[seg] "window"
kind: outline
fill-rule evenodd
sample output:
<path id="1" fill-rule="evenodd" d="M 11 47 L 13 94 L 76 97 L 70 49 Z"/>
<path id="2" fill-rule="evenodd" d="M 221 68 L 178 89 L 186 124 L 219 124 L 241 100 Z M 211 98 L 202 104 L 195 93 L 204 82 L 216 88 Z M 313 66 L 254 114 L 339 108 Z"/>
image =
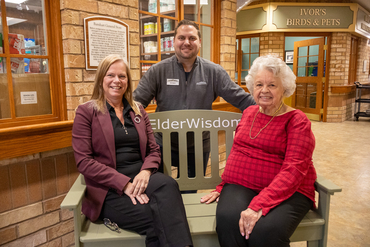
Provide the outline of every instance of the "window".
<path id="1" fill-rule="evenodd" d="M 140 61 L 141 71 L 140 75 L 143 76 L 152 65 L 174 55 L 175 53 L 173 45 L 174 39 L 174 31 L 179 21 L 183 19 L 191 20 L 199 25 L 201 36 L 201 46 L 199 56 L 217 63 L 219 59 L 218 39 L 212 39 L 217 36 L 218 32 L 215 24 L 214 15 L 215 10 L 220 8 L 220 4 L 213 0 L 182 0 L 179 7 L 177 0 L 139 0 L 139 13 L 140 39 L 141 43 L 140 50 Z M 155 104 L 154 99 L 152 104 Z"/>
<path id="2" fill-rule="evenodd" d="M 259 37 L 248 36 L 248 37 L 243 36 L 239 36 L 236 40 L 236 50 L 237 48 L 236 55 L 236 63 L 235 80 L 240 86 L 245 85 L 245 78 L 248 74 L 248 72 L 254 60 L 258 57 L 259 57 L 260 52 L 259 47 Z"/>
<path id="3" fill-rule="evenodd" d="M 170 57 L 175 54 L 173 46 L 174 36 L 174 30 L 180 20 L 185 19 L 193 21 L 199 25 L 202 39 L 201 42 L 200 56 L 209 60 L 216 62 L 214 58 L 218 55 L 214 53 L 214 45 L 216 42 L 211 38 L 215 36 L 215 27 L 213 18 L 214 14 L 214 0 L 183 0 L 179 8 L 177 0 L 139 0 L 140 35 L 141 43 L 140 54 L 141 76 L 149 69 L 151 65 Z"/>
<path id="4" fill-rule="evenodd" d="M 357 37 L 352 36 L 351 39 L 351 50 L 350 54 L 349 71 L 348 84 L 351 85 L 353 85 L 356 80 L 357 64 L 357 51 L 358 41 Z"/>
<path id="5" fill-rule="evenodd" d="M 0 47 L 0 127 L 10 127 L 55 121 L 64 120 L 65 116 L 65 96 L 64 89 L 60 87 L 62 80 L 61 66 L 62 62 L 61 45 L 60 10 L 59 1 L 45 0 L 34 0 L 30 1 L 18 0 L 1 0 L 1 12 L 2 24 L 0 27 L 1 42 Z"/>
<path id="6" fill-rule="evenodd" d="M 174 30 L 179 20 L 178 8 L 176 0 L 140 0 L 139 4 L 140 26 L 140 38 L 141 42 L 140 53 L 141 76 L 149 69 L 151 65 L 174 55 L 173 43 L 174 37 Z"/>
<path id="7" fill-rule="evenodd" d="M 213 44 L 214 39 L 211 38 L 214 36 L 214 23 L 213 19 L 214 7 L 213 0 L 183 0 L 183 5 L 184 9 L 183 18 L 188 20 L 193 21 L 198 24 L 200 29 L 201 35 L 201 43 L 200 56 L 204 58 L 209 60 L 214 61 L 214 54 L 212 54 Z"/>

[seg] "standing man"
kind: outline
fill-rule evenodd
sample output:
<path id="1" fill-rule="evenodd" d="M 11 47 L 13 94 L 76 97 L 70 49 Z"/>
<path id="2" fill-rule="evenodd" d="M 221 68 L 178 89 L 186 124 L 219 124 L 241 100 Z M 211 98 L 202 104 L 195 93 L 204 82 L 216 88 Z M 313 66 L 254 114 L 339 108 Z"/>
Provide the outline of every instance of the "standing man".
<path id="1" fill-rule="evenodd" d="M 224 69 L 219 65 L 198 56 L 198 53 L 201 46 L 201 36 L 198 25 L 191 21 L 181 20 L 175 29 L 174 45 L 176 55 L 151 66 L 141 79 L 138 86 L 133 94 L 135 100 L 140 102 L 145 108 L 154 97 L 157 103 L 156 112 L 175 110 L 194 109 L 206 109 L 211 110 L 213 101 L 219 96 L 223 98 L 228 102 L 242 111 L 251 105 L 255 104 L 253 97 L 232 81 L 230 77 Z M 195 168 L 194 147 L 191 136 L 188 136 L 188 177 L 195 177 Z M 204 161 L 204 170 L 208 162 L 209 152 L 209 135 L 203 135 Z M 171 138 L 173 146 L 172 151 L 172 166 L 178 166 L 178 152 L 174 151 L 177 145 L 176 137 L 172 136 Z M 156 135 L 156 141 L 161 146 L 162 140 L 161 135 Z"/>

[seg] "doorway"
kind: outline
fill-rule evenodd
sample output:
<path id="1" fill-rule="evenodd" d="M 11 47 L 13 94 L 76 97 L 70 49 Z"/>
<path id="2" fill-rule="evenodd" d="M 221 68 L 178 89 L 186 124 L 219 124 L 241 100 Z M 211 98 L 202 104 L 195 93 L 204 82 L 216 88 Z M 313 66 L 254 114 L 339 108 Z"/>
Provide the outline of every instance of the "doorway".
<path id="1" fill-rule="evenodd" d="M 310 120 L 320 121 L 325 120 L 326 115 L 324 103 L 327 96 L 327 91 L 325 88 L 326 80 L 325 76 L 326 70 L 326 62 L 327 52 L 326 47 L 327 37 L 286 37 L 285 54 L 285 58 L 288 65 L 297 77 L 296 82 L 296 91 L 291 97 L 285 100 L 285 103 L 304 112 Z"/>

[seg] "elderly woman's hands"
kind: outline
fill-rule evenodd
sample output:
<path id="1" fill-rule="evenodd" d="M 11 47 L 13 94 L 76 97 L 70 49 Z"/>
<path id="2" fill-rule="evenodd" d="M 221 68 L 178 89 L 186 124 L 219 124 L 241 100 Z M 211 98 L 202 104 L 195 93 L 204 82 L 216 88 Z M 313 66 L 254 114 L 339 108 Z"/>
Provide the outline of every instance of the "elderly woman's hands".
<path id="1" fill-rule="evenodd" d="M 241 216 L 239 222 L 239 226 L 241 235 L 247 239 L 248 239 L 250 234 L 251 234 L 254 227 L 256 223 L 260 218 L 262 215 L 262 209 L 261 209 L 257 212 L 249 208 L 241 212 Z M 215 200 L 218 202 L 220 194 L 219 192 L 215 191 L 214 191 L 209 194 L 202 197 L 201 199 L 201 203 L 205 203 L 208 204 L 214 202 Z"/>
<path id="2" fill-rule="evenodd" d="M 249 208 L 241 212 L 241 216 L 239 222 L 239 226 L 241 235 L 247 239 L 248 239 L 250 234 L 251 234 L 254 227 L 256 223 L 260 218 L 262 215 L 262 209 L 261 209 L 257 212 Z"/>
<path id="3" fill-rule="evenodd" d="M 210 194 L 206 195 L 201 198 L 201 203 L 205 203 L 208 204 L 214 202 L 216 200 L 218 203 L 220 193 L 216 191 L 211 192 Z"/>

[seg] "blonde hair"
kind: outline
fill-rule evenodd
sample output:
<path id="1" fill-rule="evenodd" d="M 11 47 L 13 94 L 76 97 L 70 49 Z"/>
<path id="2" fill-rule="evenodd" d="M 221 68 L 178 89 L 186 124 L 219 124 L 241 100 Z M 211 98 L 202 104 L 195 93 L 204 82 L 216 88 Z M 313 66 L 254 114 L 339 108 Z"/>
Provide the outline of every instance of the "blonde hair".
<path id="1" fill-rule="evenodd" d="M 131 106 L 134 111 L 136 115 L 141 115 L 139 107 L 139 103 L 133 100 L 133 94 L 132 92 L 133 88 L 131 75 L 129 67 L 120 55 L 112 54 L 107 56 L 99 63 L 96 74 L 94 82 L 94 87 L 93 92 L 91 97 L 91 101 L 92 101 L 96 110 L 100 112 L 105 113 L 107 109 L 106 104 L 106 99 L 103 87 L 103 81 L 105 76 L 111 65 L 117 62 L 123 62 L 126 68 L 127 80 L 127 88 L 123 96 L 126 97 L 125 98 Z"/>

